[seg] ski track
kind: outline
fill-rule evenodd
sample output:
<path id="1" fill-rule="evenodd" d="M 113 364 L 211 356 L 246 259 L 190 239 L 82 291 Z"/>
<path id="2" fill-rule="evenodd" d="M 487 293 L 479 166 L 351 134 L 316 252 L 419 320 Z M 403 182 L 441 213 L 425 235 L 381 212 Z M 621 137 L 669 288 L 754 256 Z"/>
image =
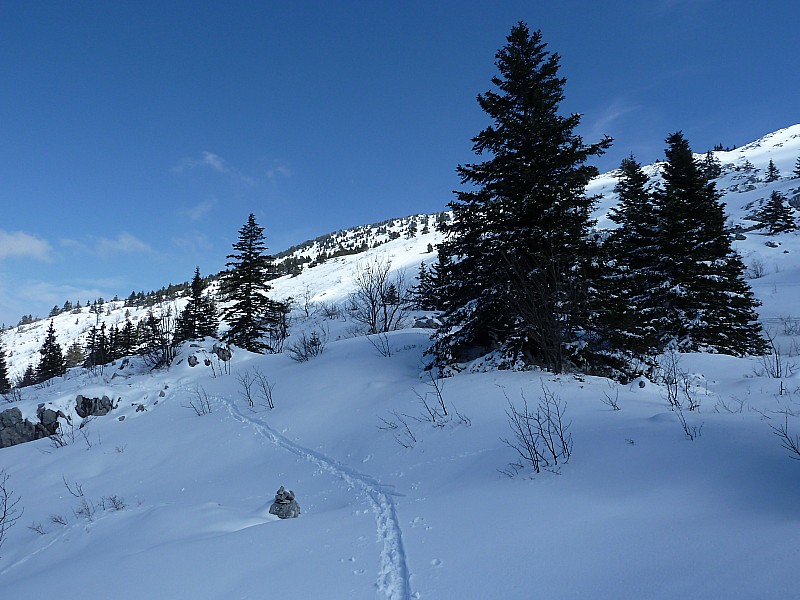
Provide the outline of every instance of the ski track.
<path id="1" fill-rule="evenodd" d="M 356 488 L 361 489 L 367 496 L 375 514 L 378 536 L 384 545 L 381 552 L 379 574 L 376 584 L 379 590 L 390 600 L 408 600 L 413 597 L 410 590 L 409 575 L 402 538 L 402 532 L 390 492 L 385 491 L 385 486 L 368 475 L 361 473 L 331 457 L 304 447 L 290 440 L 273 429 L 262 420 L 242 412 L 231 399 L 217 397 L 224 403 L 233 417 L 241 422 L 250 425 L 275 445 L 325 470 Z"/>

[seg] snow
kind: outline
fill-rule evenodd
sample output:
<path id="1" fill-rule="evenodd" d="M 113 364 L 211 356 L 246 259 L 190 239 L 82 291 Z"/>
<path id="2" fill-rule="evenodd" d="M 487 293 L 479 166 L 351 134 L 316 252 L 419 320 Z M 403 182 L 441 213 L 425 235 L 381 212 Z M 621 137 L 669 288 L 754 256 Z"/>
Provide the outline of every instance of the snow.
<path id="1" fill-rule="evenodd" d="M 0 588 L 3 600 L 53 596 L 64 599 L 190 598 L 194 600 L 262 598 L 654 598 L 741 599 L 798 597 L 800 574 L 796 568 L 800 469 L 770 428 L 786 422 L 794 434 L 800 433 L 800 378 L 796 371 L 782 379 L 768 377 L 761 359 L 701 354 L 681 355 L 680 364 L 702 406 L 684 415 L 702 434 L 689 441 L 658 384 L 647 381 L 624 386 L 599 378 L 506 371 L 466 372 L 443 380 L 442 395 L 452 415 L 456 410 L 469 420 L 452 419 L 440 428 L 425 421 L 419 396 L 432 392 L 424 370 L 430 330 L 409 328 L 389 334 L 392 356 L 383 357 L 345 316 L 329 320 L 319 311 L 307 319 L 298 305 L 293 314 L 293 336 L 320 329 L 329 332 L 325 352 L 305 363 L 293 362 L 287 354 L 259 356 L 236 348 L 228 375 L 204 365 L 214 340 L 184 347 L 169 370 L 150 371 L 135 361 L 93 373 L 78 369 L 44 387 L 26 388 L 17 406 L 31 417 L 40 402 L 72 416 L 74 441 L 58 449 L 47 439 L 0 450 L 0 464 L 25 513 L 0 549 Z M 764 275 L 750 281 L 790 368 L 797 331 L 800 238 L 796 233 L 768 236 L 751 231 L 737 244 L 746 264 L 762 261 Z M 501 474 L 517 456 L 501 439 L 510 437 L 506 399 L 536 405 L 544 386 L 566 403 L 574 444 L 571 460 L 556 472 Z M 338 258 L 274 282 L 275 298 L 300 298 L 309 289 L 314 303 L 344 303 L 360 262 L 378 258 L 412 275 L 440 234 L 433 233 L 394 240 L 359 255 Z M 800 150 L 800 127 L 794 126 L 730 153 L 717 153 L 723 163 L 747 159 L 762 171 L 771 157 L 785 178 L 747 192 L 729 191 L 724 198 L 732 221 L 747 223 L 745 205 L 775 189 L 793 190 L 800 181 L 786 179 Z M 42 343 L 46 321 L 5 333 L 12 369 L 19 374 Z M 118 408 L 79 429 L 73 405 L 76 394 L 119 398 Z M 240 377 L 256 369 L 274 385 L 274 410 L 243 399 Z M 99 320 L 85 311 L 80 315 L 60 315 L 53 320 L 64 347 Z M 267 511 L 280 485 L 294 491 L 303 512 L 298 519 L 279 520 Z M 591 193 L 604 193 L 598 215 L 612 204 L 613 175 L 597 179 Z M 207 397 L 212 411 L 199 417 L 188 404 Z M 413 440 L 386 428 L 407 421 Z M 123 308 L 115 306 L 102 320 L 122 320 Z M 732 171 L 720 178 L 720 190 L 734 184 Z M 606 395 L 618 398 L 619 412 L 602 402 Z M 83 488 L 83 499 L 70 494 L 65 483 Z M 125 501 L 121 511 L 110 507 L 111 497 Z M 194 369 L 187 362 L 192 353 L 202 358 Z M 84 499 L 93 516 L 78 513 Z"/>

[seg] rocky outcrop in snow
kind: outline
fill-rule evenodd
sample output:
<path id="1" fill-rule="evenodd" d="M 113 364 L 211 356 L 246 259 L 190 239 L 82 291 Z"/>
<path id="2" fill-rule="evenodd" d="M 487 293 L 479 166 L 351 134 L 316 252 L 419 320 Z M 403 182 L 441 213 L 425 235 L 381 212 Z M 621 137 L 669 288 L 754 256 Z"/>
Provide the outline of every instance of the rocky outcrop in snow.
<path id="1" fill-rule="evenodd" d="M 102 398 L 88 398 L 79 394 L 76 398 L 76 412 L 81 418 L 85 418 L 89 416 L 102 416 L 107 414 L 116 407 L 113 402 L 109 397 L 104 395 Z"/>
<path id="2" fill-rule="evenodd" d="M 7 447 L 40 439 L 54 434 L 59 427 L 58 418 L 62 417 L 66 418 L 62 412 L 44 408 L 43 403 L 37 408 L 38 423 L 32 422 L 23 417 L 19 408 L 13 408 L 0 412 L 0 448 Z"/>

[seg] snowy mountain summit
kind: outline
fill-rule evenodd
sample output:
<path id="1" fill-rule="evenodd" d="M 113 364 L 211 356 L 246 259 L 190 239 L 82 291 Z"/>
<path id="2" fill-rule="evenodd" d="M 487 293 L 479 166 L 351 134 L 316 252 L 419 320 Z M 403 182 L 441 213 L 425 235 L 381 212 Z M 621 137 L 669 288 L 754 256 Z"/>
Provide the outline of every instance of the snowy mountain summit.
<path id="1" fill-rule="evenodd" d="M 421 215 L 332 234 L 281 253 L 294 272 L 272 281 L 275 299 L 293 298 L 286 351 L 262 356 L 235 347 L 227 357 L 212 338 L 182 344 L 169 368 L 153 369 L 138 356 L 89 369 L 73 367 L 65 376 L 22 389 L 1 406 L 32 420 L 46 408 L 61 422 L 59 434 L 0 450 L 0 574 L 2 600 L 56 596 L 65 599 L 389 598 L 393 600 L 456 598 L 795 598 L 800 587 L 795 561 L 800 464 L 790 458 L 800 430 L 800 238 L 796 232 L 769 234 L 752 217 L 775 190 L 800 207 L 800 124 L 733 150 L 712 152 L 721 169 L 717 182 L 754 293 L 761 302 L 759 314 L 775 348 L 770 356 L 739 358 L 701 353 L 663 356 L 661 377 L 624 385 L 602 378 L 531 371 L 469 371 L 441 380 L 425 370 L 431 330 L 418 327 L 430 313 L 409 313 L 401 330 L 366 337 L 358 328 L 347 302 L 365 265 L 379 261 L 412 281 L 420 264 L 435 261 L 439 215 Z M 62 348 L 84 343 L 91 329 L 145 319 L 149 308 L 119 301 L 73 310 L 6 330 L 3 339 L 11 374 L 18 377 L 37 356 L 51 322 Z M 616 171 L 595 178 L 586 193 L 600 196 L 595 216 L 600 228 L 614 225 L 605 217 L 615 202 Z M 525 430 L 546 434 L 554 448 L 536 473 L 525 460 Z M 303 511 L 296 518 L 280 519 L 269 511 L 280 489 L 295 492 Z M 77 397 L 100 400 L 106 414 L 81 417 Z M 299 359 L 289 349 L 316 333 L 319 351 Z M 179 297 L 158 308 L 180 311 L 187 298 Z M 660 165 L 645 167 L 657 186 Z"/>

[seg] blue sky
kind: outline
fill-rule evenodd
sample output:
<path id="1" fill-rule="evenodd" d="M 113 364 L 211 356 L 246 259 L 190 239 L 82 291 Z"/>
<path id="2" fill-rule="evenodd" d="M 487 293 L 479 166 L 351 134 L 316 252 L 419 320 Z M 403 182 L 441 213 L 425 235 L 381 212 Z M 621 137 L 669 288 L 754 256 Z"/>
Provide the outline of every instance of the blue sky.
<path id="1" fill-rule="evenodd" d="M 561 74 L 568 80 L 562 111 L 583 113 L 582 134 L 589 143 L 606 133 L 616 139 L 612 150 L 595 164 L 607 171 L 632 151 L 644 163 L 662 156 L 665 135 L 682 128 L 697 152 L 717 144 L 740 145 L 798 121 L 800 54 L 795 43 L 800 4 L 789 0 L 764 3 L 719 0 L 432 2 L 272 2 L 117 2 L 0 1 L 0 323 L 15 324 L 24 313 L 45 316 L 53 305 L 152 289 L 191 278 L 196 265 L 204 274 L 219 271 L 250 211 L 266 229 L 267 244 L 274 252 L 329 231 L 414 213 L 443 210 L 459 185 L 455 165 L 472 160 L 470 138 L 488 123 L 474 97 L 490 88 L 494 57 L 514 23 L 524 19 L 561 57 Z"/>

